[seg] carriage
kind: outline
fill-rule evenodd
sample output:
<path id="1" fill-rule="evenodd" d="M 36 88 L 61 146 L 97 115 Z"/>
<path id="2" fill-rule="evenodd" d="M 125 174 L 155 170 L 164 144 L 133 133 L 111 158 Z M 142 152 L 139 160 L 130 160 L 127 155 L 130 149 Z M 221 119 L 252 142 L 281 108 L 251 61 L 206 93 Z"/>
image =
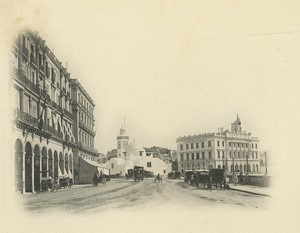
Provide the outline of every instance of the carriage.
<path id="1" fill-rule="evenodd" d="M 53 182 L 53 181 L 52 177 L 44 177 L 43 179 L 42 177 L 41 184 L 41 188 L 42 192 L 49 192 L 47 191 L 52 190 Z"/>
<path id="2" fill-rule="evenodd" d="M 222 169 L 211 169 L 209 172 L 210 180 L 209 178 L 208 188 L 211 189 L 212 189 L 212 185 L 213 186 L 216 188 L 220 187 L 221 189 L 224 182 L 224 170 Z"/>
<path id="3" fill-rule="evenodd" d="M 65 187 L 71 188 L 71 187 L 73 184 L 73 179 L 67 176 L 62 176 L 60 177 L 59 178 L 59 187 L 62 188 L 67 188 Z"/>
<path id="4" fill-rule="evenodd" d="M 143 181 L 144 177 L 144 168 L 140 166 L 134 166 L 133 173 L 135 182 L 136 181 Z"/>
<path id="5" fill-rule="evenodd" d="M 169 173 L 168 174 L 168 178 L 171 179 L 180 179 L 181 175 L 179 171 L 173 171 Z"/>
<path id="6" fill-rule="evenodd" d="M 209 171 L 207 170 L 199 170 L 195 171 L 195 186 L 198 187 L 200 186 L 198 185 L 202 185 L 203 187 L 208 186 L 210 178 Z"/>
<path id="7" fill-rule="evenodd" d="M 193 179 L 195 175 L 195 172 L 191 170 L 186 170 L 184 180 L 185 183 L 189 183 L 193 185 Z"/>

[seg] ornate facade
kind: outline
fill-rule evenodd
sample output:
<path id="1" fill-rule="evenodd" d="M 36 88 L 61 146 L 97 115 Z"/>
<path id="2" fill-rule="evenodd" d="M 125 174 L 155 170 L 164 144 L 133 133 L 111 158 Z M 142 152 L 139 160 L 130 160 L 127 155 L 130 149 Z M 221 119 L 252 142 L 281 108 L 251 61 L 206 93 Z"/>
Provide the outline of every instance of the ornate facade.
<path id="1" fill-rule="evenodd" d="M 239 171 L 245 174 L 248 173 L 260 173 L 259 143 L 258 138 L 252 137 L 250 132 L 242 131 L 241 122 L 237 115 L 237 119 L 231 125 L 231 131 L 227 130 L 223 132 L 223 128 L 220 128 L 218 133 L 208 133 L 190 136 L 181 137 L 177 138 L 177 146 L 179 171 L 183 173 L 187 170 L 201 169 L 222 168 L 226 169 L 230 173 Z"/>
<path id="2" fill-rule="evenodd" d="M 13 133 L 14 139 L 15 179 L 15 183 L 16 191 L 22 193 L 39 191 L 42 177 L 50 176 L 55 178 L 61 176 L 69 176 L 73 179 L 73 151 L 76 145 L 73 133 L 73 126 L 74 122 L 71 103 L 70 75 L 47 46 L 44 40 L 36 33 L 29 31 L 24 31 L 17 35 L 12 47 L 11 67 L 12 83 L 14 98 L 13 111 L 14 129 Z"/>

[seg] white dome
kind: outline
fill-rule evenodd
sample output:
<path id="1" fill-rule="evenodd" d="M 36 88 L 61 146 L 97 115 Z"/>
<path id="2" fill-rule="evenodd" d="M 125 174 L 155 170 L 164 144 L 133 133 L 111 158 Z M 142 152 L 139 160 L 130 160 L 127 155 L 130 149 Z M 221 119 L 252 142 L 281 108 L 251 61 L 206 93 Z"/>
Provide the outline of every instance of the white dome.
<path id="1" fill-rule="evenodd" d="M 126 150 L 127 150 L 127 152 L 128 156 L 132 158 L 133 157 L 139 157 L 141 154 L 142 152 L 142 156 L 146 156 L 146 153 L 144 148 L 139 144 L 135 142 L 129 144 Z"/>

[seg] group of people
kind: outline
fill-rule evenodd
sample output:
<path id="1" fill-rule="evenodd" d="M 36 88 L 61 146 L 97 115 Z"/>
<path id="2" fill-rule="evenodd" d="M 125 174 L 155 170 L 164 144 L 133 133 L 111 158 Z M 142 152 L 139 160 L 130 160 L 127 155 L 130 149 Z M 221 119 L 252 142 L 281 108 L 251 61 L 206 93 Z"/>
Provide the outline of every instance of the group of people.
<path id="1" fill-rule="evenodd" d="M 98 186 L 98 183 L 101 182 L 105 185 L 106 183 L 106 178 L 105 178 L 103 173 L 101 170 L 100 173 L 98 169 L 94 174 L 93 179 L 93 184 L 94 186 Z"/>
<path id="2" fill-rule="evenodd" d="M 234 172 L 232 176 L 232 181 L 234 184 L 234 185 L 238 184 L 243 185 L 244 181 L 244 178 L 243 173 L 238 170 L 238 174 Z"/>

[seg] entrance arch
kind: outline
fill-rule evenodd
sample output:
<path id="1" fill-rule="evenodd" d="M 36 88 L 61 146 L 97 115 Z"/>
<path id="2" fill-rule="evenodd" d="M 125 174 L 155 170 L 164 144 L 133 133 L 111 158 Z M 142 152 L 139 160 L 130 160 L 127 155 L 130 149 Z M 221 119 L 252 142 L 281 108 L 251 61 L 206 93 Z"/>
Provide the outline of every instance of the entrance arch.
<path id="1" fill-rule="evenodd" d="M 22 144 L 20 140 L 21 139 L 17 139 L 15 143 L 15 186 L 16 192 L 23 192 L 23 149 Z"/>
<path id="2" fill-rule="evenodd" d="M 67 152 L 65 155 L 65 162 L 64 160 L 65 164 L 65 169 L 68 175 L 69 173 L 69 160 Z"/>
<path id="3" fill-rule="evenodd" d="M 59 156 L 59 167 L 62 175 L 64 175 L 64 164 L 63 155 L 60 151 Z"/>
<path id="4" fill-rule="evenodd" d="M 32 147 L 30 143 L 28 141 L 25 146 L 25 192 L 30 192 L 34 191 L 32 189 Z"/>
<path id="5" fill-rule="evenodd" d="M 58 156 L 57 151 L 54 151 L 54 178 L 57 178 L 58 176 Z"/>
<path id="6" fill-rule="evenodd" d="M 72 154 L 70 154 L 69 159 L 69 169 L 71 174 L 73 174 L 73 168 L 72 170 L 73 166 L 73 158 Z"/>
<path id="7" fill-rule="evenodd" d="M 47 151 L 45 147 L 43 147 L 42 150 L 42 177 L 47 177 Z"/>
<path id="8" fill-rule="evenodd" d="M 48 155 L 49 159 L 48 157 L 48 162 L 49 176 L 54 177 L 53 174 L 53 161 L 52 152 L 50 148 L 48 151 Z"/>
<path id="9" fill-rule="evenodd" d="M 40 189 L 40 175 L 41 177 L 40 170 L 40 150 L 38 145 L 35 145 L 34 150 L 34 191 L 39 191 Z"/>

